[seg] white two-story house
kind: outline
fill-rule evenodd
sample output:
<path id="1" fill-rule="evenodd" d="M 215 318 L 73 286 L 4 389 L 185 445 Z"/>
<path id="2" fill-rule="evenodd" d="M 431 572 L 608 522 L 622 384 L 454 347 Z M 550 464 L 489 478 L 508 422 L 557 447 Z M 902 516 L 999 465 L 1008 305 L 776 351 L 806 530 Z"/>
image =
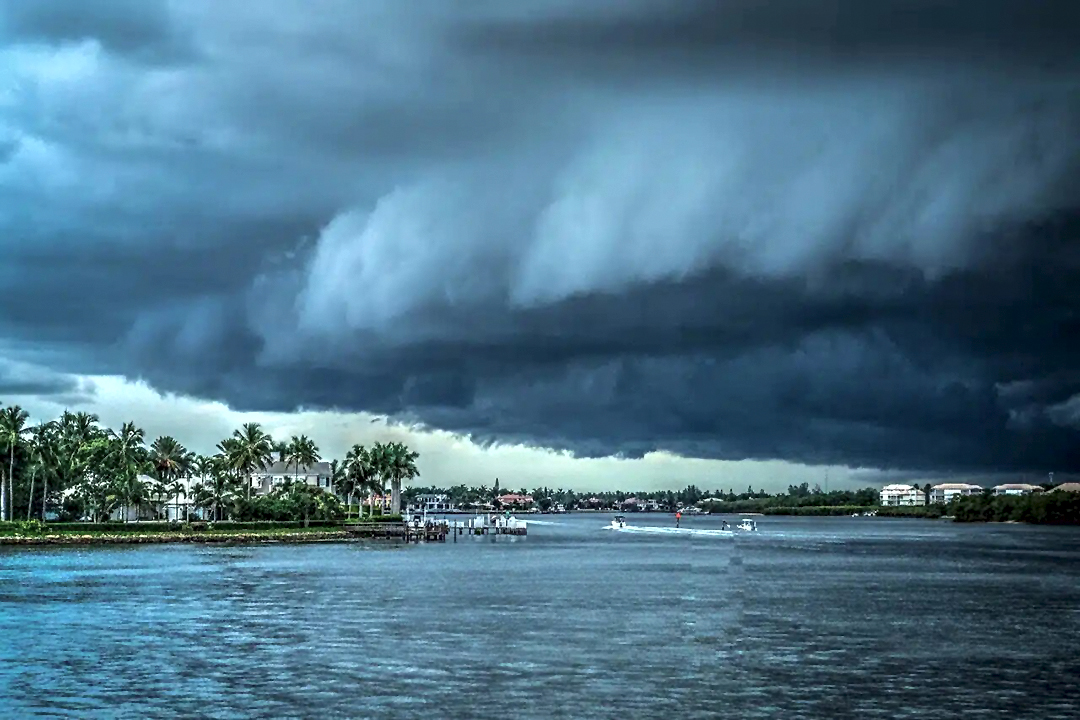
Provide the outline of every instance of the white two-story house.
<path id="1" fill-rule="evenodd" d="M 880 492 L 880 501 L 882 506 L 920 506 L 925 505 L 925 497 L 923 492 L 918 488 L 904 484 L 892 484 L 884 486 Z"/>
<path id="2" fill-rule="evenodd" d="M 960 497 L 972 495 L 978 495 L 982 494 L 983 490 L 982 486 L 966 483 L 944 483 L 931 487 L 930 496 L 930 502 L 938 504 L 947 504 Z"/>
<path id="3" fill-rule="evenodd" d="M 254 490 L 261 495 L 267 494 L 289 482 L 297 482 L 320 488 L 333 493 L 331 467 L 329 462 L 316 462 L 309 466 L 302 465 L 298 467 L 291 463 L 277 461 L 268 467 L 253 474 L 252 481 Z"/>

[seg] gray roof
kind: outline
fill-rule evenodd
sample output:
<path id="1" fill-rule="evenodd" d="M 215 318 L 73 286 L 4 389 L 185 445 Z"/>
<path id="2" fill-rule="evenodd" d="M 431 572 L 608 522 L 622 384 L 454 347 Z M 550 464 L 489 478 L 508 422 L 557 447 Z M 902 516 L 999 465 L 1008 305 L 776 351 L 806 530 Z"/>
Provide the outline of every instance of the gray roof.
<path id="1" fill-rule="evenodd" d="M 298 473 L 296 467 L 291 463 L 276 461 L 266 469 L 257 474 L 285 475 L 295 474 L 302 475 L 312 475 L 329 476 L 331 472 L 330 463 L 325 461 L 317 462 L 309 466 L 300 466 Z"/>

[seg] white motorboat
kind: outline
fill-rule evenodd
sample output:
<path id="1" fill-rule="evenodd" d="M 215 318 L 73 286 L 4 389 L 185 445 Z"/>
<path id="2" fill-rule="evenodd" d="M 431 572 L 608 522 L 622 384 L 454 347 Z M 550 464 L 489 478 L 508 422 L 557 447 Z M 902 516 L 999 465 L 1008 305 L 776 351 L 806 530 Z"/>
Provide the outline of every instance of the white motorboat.
<path id="1" fill-rule="evenodd" d="M 736 527 L 741 530 L 746 531 L 757 531 L 756 521 L 748 519 L 743 519 Z"/>
<path id="2" fill-rule="evenodd" d="M 612 519 L 611 524 L 612 529 L 621 529 L 626 527 L 625 517 L 621 515 L 617 515 Z"/>

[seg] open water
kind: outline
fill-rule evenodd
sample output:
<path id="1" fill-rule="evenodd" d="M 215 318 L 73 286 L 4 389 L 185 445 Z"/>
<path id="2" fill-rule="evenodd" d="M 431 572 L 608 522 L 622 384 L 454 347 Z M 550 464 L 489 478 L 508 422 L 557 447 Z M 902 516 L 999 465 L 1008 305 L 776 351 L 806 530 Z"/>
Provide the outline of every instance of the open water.
<path id="1" fill-rule="evenodd" d="M 610 515 L 543 516 L 526 538 L 471 539 L 409 547 L 354 543 L 305 545 L 0 548 L 0 717 L 159 718 L 171 717 L 378 718 L 876 718 L 1078 718 L 1080 711 L 1080 532 L 1075 529 L 870 518 L 759 518 L 757 534 L 719 534 L 720 517 L 686 518 L 677 532 L 669 515 L 631 515 L 627 531 L 603 529 Z"/>

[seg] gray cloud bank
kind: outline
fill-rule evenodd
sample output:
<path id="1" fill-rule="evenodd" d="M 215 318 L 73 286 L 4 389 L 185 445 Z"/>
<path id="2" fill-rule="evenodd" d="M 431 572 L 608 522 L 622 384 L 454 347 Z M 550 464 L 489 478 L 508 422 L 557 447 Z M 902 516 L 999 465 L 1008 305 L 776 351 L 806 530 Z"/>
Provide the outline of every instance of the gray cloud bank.
<path id="1" fill-rule="evenodd" d="M 54 370 L 142 376 L 161 389 L 226 401 L 239 409 L 337 408 L 373 411 L 473 435 L 482 441 L 520 441 L 602 456 L 663 449 L 697 457 L 779 459 L 923 471 L 1080 470 L 1079 204 L 1080 154 L 1080 12 L 1069 2 L 988 0 L 975 6 L 932 0 L 861 2 L 424 2 L 131 2 L 0 4 L 0 276 L 2 337 L 46 350 Z"/>

